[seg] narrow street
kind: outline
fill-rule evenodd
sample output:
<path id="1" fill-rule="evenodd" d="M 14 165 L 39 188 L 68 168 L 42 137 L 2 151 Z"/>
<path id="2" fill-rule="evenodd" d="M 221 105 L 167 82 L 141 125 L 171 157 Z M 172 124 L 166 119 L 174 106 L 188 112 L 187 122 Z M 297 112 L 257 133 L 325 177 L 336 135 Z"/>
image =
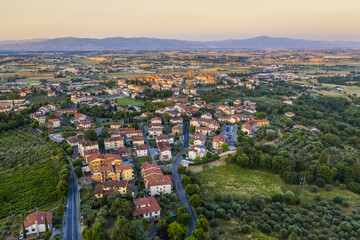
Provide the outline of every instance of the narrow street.
<path id="1" fill-rule="evenodd" d="M 154 159 L 156 154 L 155 152 L 150 145 L 149 140 L 146 134 L 148 131 L 148 126 L 144 126 L 144 131 L 143 135 L 145 143 L 146 144 L 150 155 L 152 159 L 153 161 Z"/>
<path id="2" fill-rule="evenodd" d="M 189 237 L 194 230 L 195 232 L 195 225 L 196 217 L 195 213 L 189 203 L 189 200 L 185 192 L 185 189 L 181 181 L 180 175 L 177 172 L 177 170 L 180 165 L 182 159 L 182 155 L 185 154 L 189 146 L 189 123 L 188 123 L 184 125 L 184 144 L 182 149 L 178 155 L 175 158 L 172 164 L 172 173 L 174 184 L 176 188 L 178 195 L 182 205 L 187 207 L 190 213 L 191 219 L 190 217 L 190 222 L 188 228 L 188 235 Z"/>
<path id="3" fill-rule="evenodd" d="M 80 240 L 80 235 L 79 216 L 79 212 L 78 189 L 78 180 L 74 172 L 73 166 L 72 165 L 70 161 L 71 171 L 69 182 L 69 186 L 68 201 L 65 211 L 65 224 L 63 227 L 63 239 L 66 240 Z"/>

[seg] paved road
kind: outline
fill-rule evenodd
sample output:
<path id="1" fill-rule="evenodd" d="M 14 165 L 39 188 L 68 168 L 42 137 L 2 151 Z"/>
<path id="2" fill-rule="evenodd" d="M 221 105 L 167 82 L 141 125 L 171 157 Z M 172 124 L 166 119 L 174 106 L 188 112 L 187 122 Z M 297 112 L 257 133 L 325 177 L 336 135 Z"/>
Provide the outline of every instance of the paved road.
<path id="1" fill-rule="evenodd" d="M 152 148 L 149 143 L 149 140 L 146 134 L 148 131 L 148 126 L 144 126 L 144 130 L 143 135 L 145 143 L 147 146 L 149 153 L 151 156 L 151 157 L 153 161 L 156 154 L 154 150 Z"/>
<path id="2" fill-rule="evenodd" d="M 188 226 L 189 233 L 188 231 L 188 235 L 189 237 L 194 230 L 195 232 L 195 226 L 196 216 L 192 208 L 189 203 L 189 200 L 185 192 L 185 189 L 181 181 L 180 175 L 177 172 L 177 170 L 180 165 L 182 159 L 182 155 L 185 154 L 189 146 L 189 123 L 187 123 L 184 127 L 184 144 L 182 149 L 180 152 L 175 158 L 172 164 L 172 174 L 174 183 L 182 205 L 187 207 L 190 213 L 191 218 L 190 219 L 189 228 Z"/>
<path id="3" fill-rule="evenodd" d="M 78 190 L 78 180 L 73 170 L 73 167 L 70 161 L 71 171 L 71 173 L 69 181 L 69 187 L 70 187 L 68 195 L 68 202 L 66 207 L 65 216 L 65 224 L 63 230 L 63 239 L 66 240 L 80 240 L 80 236 L 79 215 L 79 211 Z"/>

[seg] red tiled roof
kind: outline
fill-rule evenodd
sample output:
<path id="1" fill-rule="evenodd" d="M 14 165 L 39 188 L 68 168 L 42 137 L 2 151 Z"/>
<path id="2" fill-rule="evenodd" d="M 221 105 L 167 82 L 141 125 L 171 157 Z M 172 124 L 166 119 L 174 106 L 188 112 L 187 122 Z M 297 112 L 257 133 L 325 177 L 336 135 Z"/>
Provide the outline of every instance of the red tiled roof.
<path id="1" fill-rule="evenodd" d="M 135 147 L 137 151 L 142 150 L 147 150 L 147 145 L 143 144 L 145 145 L 136 145 Z"/>
<path id="2" fill-rule="evenodd" d="M 150 206 L 140 208 L 136 207 L 133 213 L 133 215 L 134 217 L 144 215 L 142 214 L 150 213 L 158 211 L 161 211 L 161 208 L 154 197 L 149 197 L 151 198 L 144 198 L 136 199 L 134 200 L 135 206 L 139 206 L 147 204 Z"/>
<path id="3" fill-rule="evenodd" d="M 24 221 L 25 228 L 26 228 L 36 223 L 37 221 L 37 224 L 45 224 L 45 214 L 46 212 L 46 217 L 48 225 L 52 224 L 52 218 L 53 214 L 54 213 L 50 212 L 37 211 L 33 213 L 27 216 L 27 217 Z"/>

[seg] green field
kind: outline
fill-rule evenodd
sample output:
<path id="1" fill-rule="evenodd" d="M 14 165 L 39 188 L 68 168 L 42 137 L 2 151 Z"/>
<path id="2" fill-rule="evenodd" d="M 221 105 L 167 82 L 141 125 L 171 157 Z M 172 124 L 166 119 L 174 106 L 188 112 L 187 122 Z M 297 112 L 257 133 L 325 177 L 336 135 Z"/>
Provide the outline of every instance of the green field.
<path id="1" fill-rule="evenodd" d="M 56 187 L 59 181 L 59 167 L 52 153 L 53 147 L 40 136 L 36 134 L 29 128 L 24 127 L 9 131 L 0 134 L 0 180 L 1 184 L 0 193 L 0 239 L 4 239 L 14 231 L 18 231 L 21 221 L 21 213 L 27 214 L 36 210 L 49 210 L 56 206 L 60 201 L 56 191 Z"/>
<path id="2" fill-rule="evenodd" d="M 258 194 L 265 196 L 271 196 L 276 193 L 281 193 L 285 186 L 280 177 L 272 174 L 258 171 L 252 171 L 238 167 L 234 165 L 225 165 L 210 169 L 209 169 L 195 175 L 199 181 L 203 190 L 203 194 L 209 196 L 213 196 L 216 194 L 226 194 L 230 193 L 239 197 L 245 197 L 247 198 L 253 195 Z"/>
<path id="3" fill-rule="evenodd" d="M 147 162 L 149 161 L 149 157 L 147 156 L 143 156 L 145 157 L 139 157 L 135 158 L 134 162 L 135 161 L 134 165 L 135 163 L 135 169 L 140 170 L 141 165 L 143 162 Z"/>
<path id="4" fill-rule="evenodd" d="M 360 201 L 360 195 L 347 190 L 343 190 L 336 186 L 332 186 L 332 190 L 328 192 L 321 187 L 319 193 L 314 193 L 310 191 L 311 186 L 303 187 L 299 185 L 291 185 L 284 183 L 280 176 L 269 173 L 256 170 L 245 169 L 231 164 L 208 169 L 194 175 L 201 185 L 202 191 L 202 195 L 212 198 L 216 195 L 230 194 L 234 196 L 248 198 L 257 194 L 266 197 L 270 197 L 277 193 L 282 193 L 290 190 L 300 196 L 303 195 L 305 201 L 311 201 L 318 194 L 324 198 L 331 198 L 337 195 L 342 195 L 351 202 L 355 208 Z"/>
<path id="5" fill-rule="evenodd" d="M 119 105 L 123 106 L 127 106 L 133 104 L 138 105 L 142 105 L 142 103 L 137 101 L 126 98 L 120 98 L 112 100 L 114 101 Z"/>
<path id="6" fill-rule="evenodd" d="M 331 88 L 340 87 L 344 89 L 347 93 L 348 94 L 360 94 L 360 87 L 358 86 L 350 86 L 344 85 L 328 84 L 322 84 L 323 87 Z"/>

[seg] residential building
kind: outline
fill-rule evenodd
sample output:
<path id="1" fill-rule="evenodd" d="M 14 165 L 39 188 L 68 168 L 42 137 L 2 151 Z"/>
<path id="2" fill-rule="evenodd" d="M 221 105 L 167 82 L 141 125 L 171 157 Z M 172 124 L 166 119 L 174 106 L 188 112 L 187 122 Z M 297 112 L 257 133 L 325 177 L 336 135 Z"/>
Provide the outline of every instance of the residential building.
<path id="1" fill-rule="evenodd" d="M 172 185 L 171 180 L 169 176 L 165 176 L 161 170 L 159 165 L 155 165 L 147 162 L 143 162 L 141 166 L 141 175 L 144 181 L 146 190 L 148 191 L 151 196 L 166 194 L 170 194 L 172 190 L 171 185 Z"/>
<path id="2" fill-rule="evenodd" d="M 124 145 L 123 139 L 120 135 L 120 137 L 116 137 L 104 138 L 104 144 L 105 150 L 116 149 L 120 148 L 118 147 L 123 147 Z"/>
<path id="3" fill-rule="evenodd" d="M 225 143 L 227 143 L 226 138 L 227 137 L 223 136 L 219 135 L 220 136 L 216 136 L 213 138 L 212 147 L 212 148 L 217 150 L 221 149 L 221 145 Z"/>
<path id="4" fill-rule="evenodd" d="M 136 154 L 137 157 L 146 156 L 148 155 L 148 152 L 147 145 L 143 144 L 145 145 L 137 145 L 135 146 Z"/>
<path id="5" fill-rule="evenodd" d="M 163 135 L 159 136 L 156 136 L 156 143 L 163 142 L 167 142 L 171 144 L 175 143 L 174 142 L 174 136 L 172 135 Z"/>
<path id="6" fill-rule="evenodd" d="M 170 144 L 169 142 L 164 142 L 164 141 L 162 142 L 158 142 L 157 144 L 159 151 L 160 157 L 159 155 L 160 160 L 167 160 L 172 158 L 172 154 Z"/>
<path id="7" fill-rule="evenodd" d="M 84 151 L 87 150 L 95 149 L 99 150 L 98 142 L 97 141 L 83 140 L 79 140 L 78 143 L 78 150 L 80 155 L 84 157 Z"/>
<path id="8" fill-rule="evenodd" d="M 159 219 L 161 215 L 161 209 L 159 205 L 154 197 L 149 197 L 151 198 L 142 198 L 134 199 L 135 208 L 133 212 L 133 217 L 135 218 L 154 219 Z"/>
<path id="9" fill-rule="evenodd" d="M 48 225 L 48 229 L 51 230 L 53 226 L 52 223 L 53 214 L 54 213 L 50 212 L 37 211 L 33 213 L 29 215 L 28 215 L 24 221 L 25 233 L 26 231 L 26 236 L 38 236 L 39 238 L 40 234 L 46 233 L 45 232 L 46 228 L 45 223 L 45 214 L 46 216 L 46 224 Z M 23 234 L 22 225 L 20 231 L 20 236 L 24 238 Z"/>

